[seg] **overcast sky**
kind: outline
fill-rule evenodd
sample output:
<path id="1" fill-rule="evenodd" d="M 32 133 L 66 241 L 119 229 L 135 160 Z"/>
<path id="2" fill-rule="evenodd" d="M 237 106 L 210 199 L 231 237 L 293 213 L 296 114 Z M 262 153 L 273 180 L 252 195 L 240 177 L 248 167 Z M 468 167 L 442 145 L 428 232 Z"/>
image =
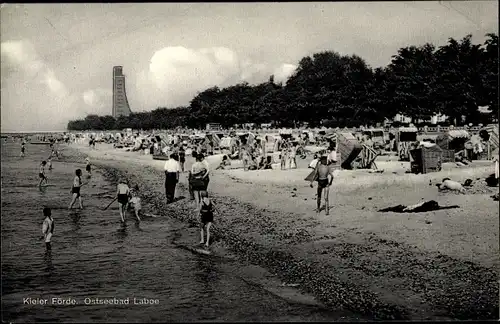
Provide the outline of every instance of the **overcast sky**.
<path id="1" fill-rule="evenodd" d="M 444 45 L 449 37 L 461 38 L 471 32 L 474 41 L 483 43 L 485 33 L 498 33 L 498 1 L 446 1 L 400 2 L 243 3 L 141 4 L 31 4 L 25 5 L 3 4 L 1 10 L 1 131 L 31 131 L 64 130 L 69 119 L 81 118 L 90 113 L 111 115 L 112 69 L 113 65 L 123 65 L 126 76 L 126 89 L 132 111 L 148 111 L 159 107 L 173 107 L 188 104 L 197 92 L 216 85 L 222 87 L 246 81 L 252 84 L 267 80 L 272 73 L 277 81 L 285 81 L 301 58 L 319 51 L 332 50 L 345 54 L 356 54 L 362 57 L 373 67 L 385 66 L 400 47 L 430 42 L 436 45 Z"/>

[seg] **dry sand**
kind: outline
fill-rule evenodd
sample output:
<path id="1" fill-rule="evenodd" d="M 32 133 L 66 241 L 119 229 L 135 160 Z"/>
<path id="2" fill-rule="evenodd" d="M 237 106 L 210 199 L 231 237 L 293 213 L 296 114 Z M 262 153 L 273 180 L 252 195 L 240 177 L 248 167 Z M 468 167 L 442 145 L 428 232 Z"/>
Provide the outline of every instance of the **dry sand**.
<path id="1" fill-rule="evenodd" d="M 370 173 L 366 170 L 341 171 L 336 178 L 330 192 L 330 214 L 317 216 L 313 210 L 315 205 L 315 191 L 303 180 L 311 170 L 306 169 L 308 160 L 299 160 L 299 169 L 283 171 L 279 170 L 245 171 L 238 169 L 212 172 L 209 191 L 216 201 L 222 216 L 216 216 L 214 230 L 218 240 L 214 248 L 226 247 L 252 262 L 263 266 L 287 280 L 300 284 L 301 289 L 314 295 L 326 305 L 341 306 L 377 319 L 498 319 L 498 265 L 499 235 L 498 204 L 489 197 L 499 189 L 484 187 L 484 178 L 495 171 L 492 162 L 478 162 L 469 167 L 458 168 L 453 164 L 445 164 L 441 172 L 422 175 L 404 174 L 410 163 L 390 162 L 391 157 L 384 158 L 376 163 L 379 169 L 385 169 L 383 174 Z M 77 147 L 81 154 L 88 155 L 95 164 L 119 169 L 141 184 L 143 197 L 160 213 L 166 214 L 175 211 L 175 217 L 192 223 L 196 222 L 193 203 L 185 199 L 170 205 L 165 205 L 162 170 L 164 161 L 152 160 L 152 156 L 112 149 L 110 145 L 100 144 L 96 151 L 84 146 Z M 378 209 L 401 204 L 408 205 L 431 199 L 438 201 L 440 205 L 459 205 L 461 208 L 414 214 L 378 213 Z M 467 178 L 474 179 L 474 185 L 467 194 L 439 193 L 434 185 L 445 177 L 462 182 Z M 187 179 L 183 174 L 177 195 L 187 197 Z M 214 169 L 219 157 L 210 157 L 210 163 Z M 192 162 L 189 158 L 185 166 L 189 169 Z"/>

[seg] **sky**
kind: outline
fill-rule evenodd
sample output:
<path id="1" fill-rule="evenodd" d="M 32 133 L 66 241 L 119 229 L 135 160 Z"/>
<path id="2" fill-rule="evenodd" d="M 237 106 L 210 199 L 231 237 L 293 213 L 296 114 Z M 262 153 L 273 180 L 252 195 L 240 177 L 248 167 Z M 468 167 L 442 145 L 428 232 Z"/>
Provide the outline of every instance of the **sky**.
<path id="1" fill-rule="evenodd" d="M 223 87 L 243 82 L 254 84 L 266 81 L 274 74 L 276 81 L 285 81 L 294 71 L 301 58 L 328 49 L 346 55 L 356 54 L 364 58 L 373 68 L 387 65 L 399 48 L 431 42 L 437 46 L 445 45 L 449 37 L 460 39 L 472 33 L 474 42 L 483 43 L 487 33 L 498 33 L 498 1 L 436 1 L 414 2 L 399 1 L 393 2 L 196 3 L 167 3 L 145 4 L 130 3 L 56 4 L 1 4 L 1 132 L 64 130 L 69 120 L 83 118 L 88 114 L 111 115 L 112 97 L 112 69 L 114 65 L 121 65 L 126 76 L 126 92 L 132 112 L 150 111 L 159 107 L 187 106 L 194 96 L 208 87 L 216 86 Z"/>

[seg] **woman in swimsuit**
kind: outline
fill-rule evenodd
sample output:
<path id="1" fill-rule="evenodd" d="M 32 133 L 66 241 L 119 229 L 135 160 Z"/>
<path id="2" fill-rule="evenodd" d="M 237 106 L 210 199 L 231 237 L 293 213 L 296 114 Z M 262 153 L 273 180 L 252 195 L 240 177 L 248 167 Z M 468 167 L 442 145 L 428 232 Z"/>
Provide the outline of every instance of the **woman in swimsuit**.
<path id="1" fill-rule="evenodd" d="M 130 196 L 130 189 L 127 183 L 127 179 L 121 179 L 117 186 L 117 195 L 116 197 L 118 201 L 121 220 L 124 224 L 125 220 L 126 210 L 127 210 Z"/>
<path id="2" fill-rule="evenodd" d="M 68 209 L 72 209 L 73 206 L 76 201 L 77 197 L 78 198 L 80 209 L 83 209 L 83 205 L 81 196 L 80 191 L 81 187 L 83 184 L 81 179 L 82 173 L 81 169 L 77 169 L 75 172 L 75 175 L 72 188 L 71 190 L 72 196 L 72 200 L 70 204 Z"/>

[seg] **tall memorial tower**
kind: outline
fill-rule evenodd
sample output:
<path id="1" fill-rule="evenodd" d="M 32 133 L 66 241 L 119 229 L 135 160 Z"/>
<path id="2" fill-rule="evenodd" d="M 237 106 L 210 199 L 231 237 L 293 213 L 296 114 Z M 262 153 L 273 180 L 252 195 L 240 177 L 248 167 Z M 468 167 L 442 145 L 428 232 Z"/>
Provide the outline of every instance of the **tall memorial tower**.
<path id="1" fill-rule="evenodd" d="M 125 76 L 123 73 L 123 66 L 113 66 L 113 95 L 112 116 L 116 118 L 120 116 L 128 116 L 131 114 L 131 110 L 128 101 L 126 93 L 125 82 Z"/>

